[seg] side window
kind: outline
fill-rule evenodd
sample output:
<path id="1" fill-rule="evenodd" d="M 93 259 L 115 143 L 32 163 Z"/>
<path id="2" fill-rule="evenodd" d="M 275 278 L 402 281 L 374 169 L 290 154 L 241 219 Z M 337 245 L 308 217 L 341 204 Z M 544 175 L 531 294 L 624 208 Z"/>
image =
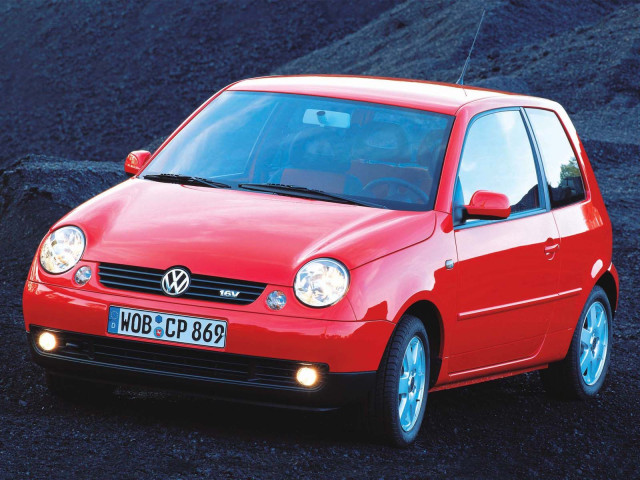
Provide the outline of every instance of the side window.
<path id="1" fill-rule="evenodd" d="M 552 208 L 560 207 L 583 200 L 585 196 L 584 186 L 579 166 L 575 154 L 560 122 L 555 113 L 545 110 L 527 108 L 526 112 L 532 126 L 540 151 L 545 171 Z"/>
<path id="2" fill-rule="evenodd" d="M 496 112 L 480 117 L 471 124 L 466 137 L 459 170 L 456 197 L 468 204 L 474 192 L 482 189 L 506 195 L 510 201 L 512 213 L 523 212 L 540 208 L 539 183 L 531 144 L 520 111 L 510 110 Z"/>

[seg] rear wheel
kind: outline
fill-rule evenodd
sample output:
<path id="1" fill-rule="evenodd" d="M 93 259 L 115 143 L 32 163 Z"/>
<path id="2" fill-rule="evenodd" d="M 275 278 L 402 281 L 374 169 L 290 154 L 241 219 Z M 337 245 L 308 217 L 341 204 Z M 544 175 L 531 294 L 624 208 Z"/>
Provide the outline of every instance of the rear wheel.
<path id="1" fill-rule="evenodd" d="M 378 371 L 376 388 L 370 403 L 367 420 L 371 429 L 385 440 L 396 446 L 404 447 L 413 442 L 417 436 L 424 417 L 429 385 L 430 355 L 428 336 L 422 323 L 417 317 L 406 315 L 400 320 L 390 344 L 385 352 Z"/>
<path id="2" fill-rule="evenodd" d="M 546 390 L 555 395 L 566 398 L 585 399 L 595 396 L 600 390 L 604 383 L 610 362 L 612 334 L 611 330 L 612 311 L 607 295 L 601 287 L 596 286 L 592 291 L 584 307 L 574 333 L 567 356 L 561 361 L 550 365 L 548 369 L 541 371 L 541 377 Z"/>
<path id="3" fill-rule="evenodd" d="M 70 400 L 96 400 L 103 399 L 107 396 L 111 395 L 115 389 L 115 385 L 94 382 L 90 381 L 62 376 L 50 372 L 46 372 L 46 383 L 49 391 L 55 395 Z"/>

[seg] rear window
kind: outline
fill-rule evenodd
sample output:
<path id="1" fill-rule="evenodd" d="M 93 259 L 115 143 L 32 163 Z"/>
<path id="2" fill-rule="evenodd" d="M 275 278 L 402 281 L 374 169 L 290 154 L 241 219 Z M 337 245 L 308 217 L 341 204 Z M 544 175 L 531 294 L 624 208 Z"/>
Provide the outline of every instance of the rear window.
<path id="1" fill-rule="evenodd" d="M 545 172 L 552 208 L 557 208 L 584 200 L 585 196 L 584 184 L 578 163 L 574 152 L 563 128 L 555 113 L 546 110 L 527 108 L 526 112 L 533 128 L 540 151 Z"/>

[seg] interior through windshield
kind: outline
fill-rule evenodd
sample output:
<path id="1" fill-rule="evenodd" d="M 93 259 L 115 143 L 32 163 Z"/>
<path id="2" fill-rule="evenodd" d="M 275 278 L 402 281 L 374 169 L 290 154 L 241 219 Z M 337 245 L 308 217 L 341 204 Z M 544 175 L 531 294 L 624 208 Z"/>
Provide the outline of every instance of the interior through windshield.
<path id="1" fill-rule="evenodd" d="M 213 101 L 169 142 L 144 171 L 143 175 L 166 173 L 206 178 L 240 188 L 246 183 L 291 185 L 317 190 L 398 210 L 431 210 L 433 206 L 445 150 L 454 118 L 443 114 L 378 104 L 303 95 L 258 92 L 226 91 Z"/>

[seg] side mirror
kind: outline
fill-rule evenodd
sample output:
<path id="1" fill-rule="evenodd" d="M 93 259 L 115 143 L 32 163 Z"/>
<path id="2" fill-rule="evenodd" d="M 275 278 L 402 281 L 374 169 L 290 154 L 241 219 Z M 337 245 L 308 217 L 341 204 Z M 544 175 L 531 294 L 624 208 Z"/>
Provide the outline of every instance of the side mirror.
<path id="1" fill-rule="evenodd" d="M 466 219 L 504 219 L 508 218 L 511 212 L 510 203 L 508 197 L 504 194 L 480 190 L 474 193 L 471 198 L 469 204 L 465 206 L 466 214 Z"/>
<path id="2" fill-rule="evenodd" d="M 141 150 L 131 152 L 126 158 L 124 168 L 125 172 L 128 176 L 132 176 L 137 174 L 146 163 L 150 157 L 151 153 L 147 151 Z"/>

